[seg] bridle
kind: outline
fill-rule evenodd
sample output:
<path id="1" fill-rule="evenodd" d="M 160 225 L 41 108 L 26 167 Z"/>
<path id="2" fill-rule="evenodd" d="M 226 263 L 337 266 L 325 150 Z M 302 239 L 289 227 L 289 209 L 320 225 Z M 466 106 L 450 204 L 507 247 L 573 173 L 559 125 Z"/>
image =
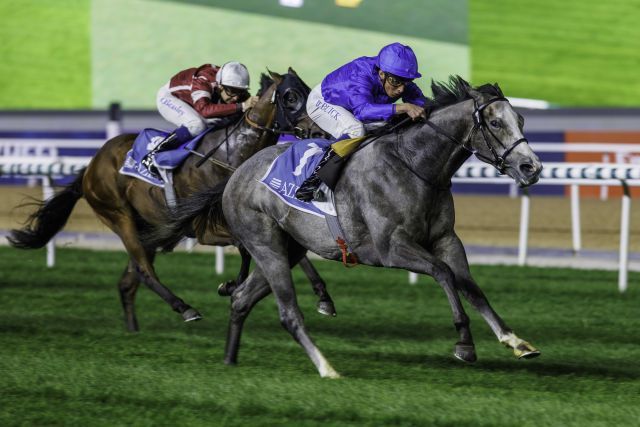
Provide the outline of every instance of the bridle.
<path id="1" fill-rule="evenodd" d="M 293 135 L 298 139 L 306 139 L 311 137 L 312 133 L 312 129 L 305 129 L 299 126 L 294 126 L 292 131 L 279 129 L 277 119 L 272 127 L 262 125 L 250 118 L 251 109 L 248 109 L 244 114 L 242 119 L 236 124 L 230 132 L 227 132 L 225 139 L 204 155 L 192 151 L 192 153 L 201 155 L 201 157 L 196 164 L 198 168 L 208 160 L 212 161 L 216 159 L 210 159 L 215 153 L 238 129 L 240 124 L 244 122 L 253 128 L 264 132 L 268 132 L 277 135 L 287 134 L 288 135 Z M 294 91 L 298 98 L 296 105 L 295 121 L 299 122 L 308 117 L 306 111 L 299 112 L 305 108 L 302 99 L 306 99 L 306 97 L 302 98 L 300 91 L 294 88 L 288 88 L 281 94 L 276 86 L 269 103 L 276 106 L 276 118 L 279 110 L 282 116 L 289 122 L 287 126 L 292 126 L 289 116 L 285 111 L 284 102 L 284 97 L 288 95 L 290 91 Z M 232 166 L 219 162 L 213 162 L 231 171 Z"/>
<path id="2" fill-rule="evenodd" d="M 507 156 L 522 142 L 528 143 L 528 140 L 524 137 L 517 140 L 507 147 L 491 130 L 487 125 L 484 116 L 484 111 L 487 107 L 495 102 L 503 101 L 510 102 L 505 97 L 496 97 L 480 105 L 474 98 L 474 110 L 472 114 L 474 125 L 465 139 L 460 141 L 450 135 L 440 127 L 429 120 L 425 121 L 430 127 L 464 149 L 474 154 L 480 159 L 494 166 L 501 174 L 505 173 Z M 480 154 L 468 145 L 478 131 L 482 133 L 483 139 L 493 158 L 488 157 Z M 499 144 L 506 147 L 503 153 L 499 155 L 489 141 L 487 133 Z"/>

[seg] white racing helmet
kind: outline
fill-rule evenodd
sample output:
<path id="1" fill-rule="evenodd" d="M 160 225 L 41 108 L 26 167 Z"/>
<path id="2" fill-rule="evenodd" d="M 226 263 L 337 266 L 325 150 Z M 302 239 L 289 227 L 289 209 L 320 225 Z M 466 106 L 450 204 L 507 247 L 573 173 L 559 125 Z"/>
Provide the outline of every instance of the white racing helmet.
<path id="1" fill-rule="evenodd" d="M 216 81 L 219 85 L 242 89 L 249 89 L 250 83 L 250 75 L 245 65 L 235 61 L 231 61 L 224 64 L 218 71 L 216 75 Z"/>

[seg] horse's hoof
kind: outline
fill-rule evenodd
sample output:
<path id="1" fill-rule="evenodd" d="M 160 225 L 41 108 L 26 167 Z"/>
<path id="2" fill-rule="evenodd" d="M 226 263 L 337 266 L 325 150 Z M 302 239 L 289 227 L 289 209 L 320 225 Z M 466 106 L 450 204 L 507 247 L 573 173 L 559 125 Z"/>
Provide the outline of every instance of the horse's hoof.
<path id="1" fill-rule="evenodd" d="M 202 317 L 198 311 L 192 308 L 189 308 L 182 313 L 183 320 L 186 322 L 201 320 L 203 318 Z"/>
<path id="2" fill-rule="evenodd" d="M 454 356 L 458 359 L 465 362 L 470 363 L 474 363 L 477 359 L 475 351 L 475 346 L 472 344 L 468 344 L 456 343 L 454 350 Z"/>
<path id="3" fill-rule="evenodd" d="M 236 366 L 237 364 L 237 360 L 233 359 L 229 359 L 225 357 L 224 360 L 224 364 L 228 366 Z"/>
<path id="4" fill-rule="evenodd" d="M 222 283 L 218 286 L 217 293 L 218 291 L 219 296 L 227 297 L 231 296 L 233 292 L 237 287 L 238 286 L 235 280 L 229 280 L 229 281 Z"/>
<path id="5" fill-rule="evenodd" d="M 339 373 L 335 372 L 322 376 L 322 378 L 335 379 L 341 379 L 342 377 Z"/>
<path id="6" fill-rule="evenodd" d="M 524 341 L 517 346 L 517 347 L 513 349 L 515 356 L 519 359 L 531 359 L 540 356 L 541 352 L 533 346 L 527 342 Z"/>
<path id="7" fill-rule="evenodd" d="M 332 301 L 318 301 L 317 306 L 317 311 L 321 314 L 334 317 L 338 315 L 336 312 L 335 307 Z"/>

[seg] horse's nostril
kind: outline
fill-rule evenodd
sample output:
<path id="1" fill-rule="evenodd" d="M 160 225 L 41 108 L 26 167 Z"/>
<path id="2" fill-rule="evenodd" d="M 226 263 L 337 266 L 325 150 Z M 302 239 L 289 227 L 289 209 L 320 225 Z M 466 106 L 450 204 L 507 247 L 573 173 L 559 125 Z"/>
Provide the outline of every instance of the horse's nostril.
<path id="1" fill-rule="evenodd" d="M 535 168 L 532 164 L 526 163 L 524 163 L 519 166 L 520 170 L 524 175 L 528 176 L 534 173 L 535 172 Z"/>

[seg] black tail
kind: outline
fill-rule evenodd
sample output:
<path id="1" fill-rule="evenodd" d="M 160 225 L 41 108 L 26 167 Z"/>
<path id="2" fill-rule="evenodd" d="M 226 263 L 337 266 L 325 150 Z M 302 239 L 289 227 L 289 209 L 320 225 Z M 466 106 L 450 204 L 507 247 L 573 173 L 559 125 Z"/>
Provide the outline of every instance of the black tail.
<path id="1" fill-rule="evenodd" d="M 19 230 L 12 230 L 7 238 L 12 246 L 21 249 L 35 249 L 40 248 L 47 244 L 65 225 L 74 207 L 79 199 L 83 197 L 82 185 L 85 169 L 82 169 L 74 181 L 58 193 L 49 199 L 41 202 L 40 201 L 28 202 L 21 205 L 18 207 L 32 206 L 36 206 L 38 209 L 28 217 L 23 228 Z"/>
<path id="2" fill-rule="evenodd" d="M 228 178 L 213 187 L 194 194 L 186 198 L 178 200 L 176 207 L 170 209 L 167 222 L 159 226 L 154 227 L 141 235 L 142 244 L 146 247 L 154 248 L 161 247 L 166 250 L 174 247 L 190 231 L 195 231 L 198 236 L 209 228 L 215 230 L 218 226 L 226 227 L 222 209 L 222 197 Z"/>

